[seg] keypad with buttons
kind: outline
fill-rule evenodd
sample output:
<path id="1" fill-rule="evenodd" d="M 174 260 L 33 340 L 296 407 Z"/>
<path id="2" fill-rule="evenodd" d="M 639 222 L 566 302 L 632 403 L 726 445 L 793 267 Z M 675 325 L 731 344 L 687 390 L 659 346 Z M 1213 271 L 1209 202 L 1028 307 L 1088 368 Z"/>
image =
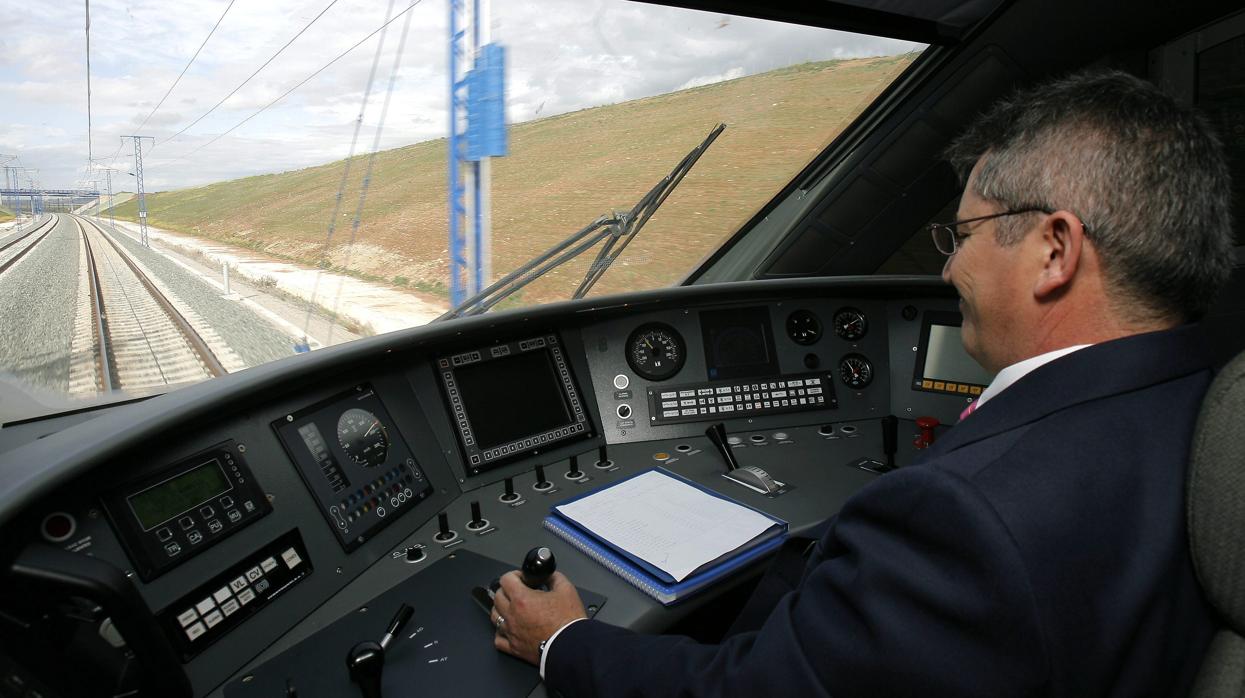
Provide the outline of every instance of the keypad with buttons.
<path id="1" fill-rule="evenodd" d="M 650 424 L 656 425 L 755 416 L 797 411 L 824 409 L 837 407 L 833 381 L 828 373 L 812 373 L 765 380 L 750 379 L 648 389 Z"/>
<path id="2" fill-rule="evenodd" d="M 223 573 L 209 580 L 159 614 L 163 626 L 185 661 L 240 624 L 275 597 L 278 590 L 282 591 L 311 573 L 312 568 L 298 532 L 293 530 Z"/>

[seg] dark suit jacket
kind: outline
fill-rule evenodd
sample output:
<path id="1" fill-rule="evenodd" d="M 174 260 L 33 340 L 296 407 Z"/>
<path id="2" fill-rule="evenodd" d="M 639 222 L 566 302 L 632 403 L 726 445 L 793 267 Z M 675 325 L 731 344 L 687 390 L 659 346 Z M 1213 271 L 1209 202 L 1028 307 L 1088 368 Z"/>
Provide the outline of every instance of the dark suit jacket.
<path id="1" fill-rule="evenodd" d="M 730 637 L 718 646 L 702 645 L 685 638 L 637 634 L 596 621 L 581 621 L 566 629 L 549 650 L 546 686 L 566 696 L 1093 696 L 1171 696 L 1185 693 L 1211 636 L 1213 619 L 1196 583 L 1187 546 L 1184 500 L 1186 464 L 1196 415 L 1212 376 L 1200 331 L 1184 327 L 1095 345 L 1056 360 L 1028 374 L 944 435 L 919 463 L 880 477 L 847 502 L 817 544 L 798 588 L 782 597 L 759 630 Z"/>

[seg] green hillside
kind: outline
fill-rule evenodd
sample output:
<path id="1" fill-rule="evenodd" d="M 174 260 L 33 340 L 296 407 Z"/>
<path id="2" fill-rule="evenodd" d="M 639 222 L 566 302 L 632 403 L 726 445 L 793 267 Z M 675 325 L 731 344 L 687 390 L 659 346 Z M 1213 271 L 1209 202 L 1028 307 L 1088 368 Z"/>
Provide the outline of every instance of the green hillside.
<path id="1" fill-rule="evenodd" d="M 11 220 L 15 217 L 14 213 L 6 207 L 0 206 L 0 223 L 2 223 Z"/>
<path id="2" fill-rule="evenodd" d="M 594 108 L 510 126 L 510 155 L 493 161 L 493 271 L 497 277 L 610 211 L 629 208 L 721 120 L 729 126 L 593 293 L 611 292 L 673 283 L 740 226 L 909 64 L 913 55 L 802 64 L 757 75 L 613 105 Z M 151 194 L 147 198 L 150 225 L 252 248 L 270 255 L 443 294 L 447 270 L 446 140 L 439 138 L 378 154 L 357 241 L 349 246 L 350 224 L 367 156 L 354 158 L 331 248 L 324 252 L 329 219 L 345 161 L 300 170 L 223 182 L 197 188 Z M 525 303 L 566 297 L 582 277 L 588 257 L 524 290 Z M 116 216 L 135 220 L 136 200 L 117 206 Z"/>

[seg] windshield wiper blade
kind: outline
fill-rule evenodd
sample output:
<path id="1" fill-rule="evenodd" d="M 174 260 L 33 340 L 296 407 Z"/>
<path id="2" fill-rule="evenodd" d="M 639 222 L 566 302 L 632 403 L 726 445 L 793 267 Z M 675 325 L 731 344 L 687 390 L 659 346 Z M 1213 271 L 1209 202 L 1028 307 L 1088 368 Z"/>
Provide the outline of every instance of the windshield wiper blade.
<path id="1" fill-rule="evenodd" d="M 698 146 L 694 148 L 661 180 L 627 212 L 615 212 L 601 216 L 588 225 L 516 269 L 482 291 L 435 320 L 439 321 L 483 313 L 548 272 L 575 258 L 599 243 L 605 241 L 580 284 L 570 298 L 577 299 L 584 297 L 620 255 L 727 125 L 719 123 Z"/>

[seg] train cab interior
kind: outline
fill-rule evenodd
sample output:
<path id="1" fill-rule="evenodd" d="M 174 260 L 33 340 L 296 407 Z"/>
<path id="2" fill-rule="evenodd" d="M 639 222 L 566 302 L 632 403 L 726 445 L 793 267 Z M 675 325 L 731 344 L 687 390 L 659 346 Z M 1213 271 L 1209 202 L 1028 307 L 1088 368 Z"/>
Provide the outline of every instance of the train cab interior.
<path id="1" fill-rule="evenodd" d="M 658 466 L 787 521 L 792 532 L 808 531 L 832 517 L 854 493 L 893 467 L 905 468 L 948 429 L 991 378 L 960 350 L 957 292 L 939 277 L 944 258 L 932 246 L 926 224 L 954 218 L 961 185 L 941 153 L 975 115 L 1014 89 L 1089 66 L 1112 66 L 1149 79 L 1205 113 L 1225 142 L 1235 177 L 1235 268 L 1229 285 L 1203 324 L 1220 366 L 1245 348 L 1245 11 L 1227 2 L 972 0 L 968 2 L 671 0 L 672 6 L 920 41 L 930 47 L 771 200 L 675 286 L 453 318 L 313 351 L 156 396 L 7 423 L 0 430 L 0 696 L 132 696 L 170 698 L 361 695 L 346 672 L 345 653 L 359 641 L 378 639 L 404 601 L 415 612 L 385 666 L 385 695 L 546 695 L 536 669 L 492 648 L 493 628 L 471 599 L 471 588 L 518 566 L 533 546 L 549 546 L 597 619 L 645 632 L 667 632 L 709 608 L 725 614 L 759 567 L 673 606 L 662 606 L 541 526 L 552 505 Z M 727 467 L 705 430 L 722 422 L 731 452 L 742 466 L 760 466 L 774 482 L 751 487 L 721 477 Z M 188 477 L 220 491 L 182 511 L 166 485 Z"/>

